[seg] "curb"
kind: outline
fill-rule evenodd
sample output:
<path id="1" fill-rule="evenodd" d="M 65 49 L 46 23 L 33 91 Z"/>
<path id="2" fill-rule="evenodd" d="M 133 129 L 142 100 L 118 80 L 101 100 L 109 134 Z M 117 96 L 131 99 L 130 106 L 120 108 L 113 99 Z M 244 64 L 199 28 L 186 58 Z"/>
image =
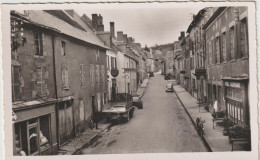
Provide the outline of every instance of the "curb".
<path id="1" fill-rule="evenodd" d="M 102 129 L 97 133 L 95 134 L 87 140 L 87 141 L 84 145 L 77 149 L 73 152 L 72 153 L 71 155 L 75 155 L 80 152 L 83 148 L 87 148 L 92 142 L 95 138 L 99 136 L 102 132 L 113 125 L 111 122 L 108 126 Z"/>
<path id="2" fill-rule="evenodd" d="M 64 154 L 61 155 L 75 155 L 79 153 L 80 153 L 80 151 L 84 148 L 85 148 L 92 143 L 93 140 L 100 135 L 103 131 L 112 126 L 112 123 L 108 125 L 108 126 L 104 128 L 99 130 L 98 133 L 97 133 L 93 135 L 87 140 L 85 144 L 84 144 L 80 147 L 79 148 L 75 148 L 75 150 L 73 151 L 68 151 Z"/>
<path id="3" fill-rule="evenodd" d="M 192 123 L 194 126 L 197 132 L 196 126 L 196 123 L 195 122 L 192 118 L 190 114 L 185 106 L 179 97 L 175 89 L 174 88 L 173 86 L 174 92 L 178 99 L 181 103 L 184 109 L 188 115 L 192 122 Z M 203 137 L 199 136 L 202 140 L 204 144 L 205 145 L 209 152 L 213 152 L 210 146 L 204 136 L 205 135 L 201 136 Z"/>

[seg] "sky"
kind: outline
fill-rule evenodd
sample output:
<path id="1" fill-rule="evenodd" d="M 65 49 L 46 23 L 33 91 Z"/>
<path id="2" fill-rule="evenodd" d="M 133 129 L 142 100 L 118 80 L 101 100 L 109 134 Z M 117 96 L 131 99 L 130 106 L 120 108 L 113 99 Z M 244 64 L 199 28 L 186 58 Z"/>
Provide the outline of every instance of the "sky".
<path id="1" fill-rule="evenodd" d="M 130 37 L 134 38 L 136 42 L 141 43 L 142 47 L 146 45 L 149 47 L 158 44 L 158 45 L 163 44 L 172 43 L 177 40 L 180 35 L 181 30 L 186 32 L 188 27 L 192 20 L 192 15 L 197 13 L 200 9 L 205 8 L 202 6 L 186 6 L 182 4 L 182 6 L 178 6 L 178 4 L 171 5 L 171 3 L 163 4 L 156 4 L 156 5 L 148 3 L 142 4 L 135 4 L 97 4 L 91 4 L 84 6 L 84 8 L 74 10 L 81 15 L 84 13 L 91 18 L 94 13 L 103 15 L 103 23 L 106 31 L 110 30 L 109 22 L 115 22 L 115 32 L 122 31 Z"/>

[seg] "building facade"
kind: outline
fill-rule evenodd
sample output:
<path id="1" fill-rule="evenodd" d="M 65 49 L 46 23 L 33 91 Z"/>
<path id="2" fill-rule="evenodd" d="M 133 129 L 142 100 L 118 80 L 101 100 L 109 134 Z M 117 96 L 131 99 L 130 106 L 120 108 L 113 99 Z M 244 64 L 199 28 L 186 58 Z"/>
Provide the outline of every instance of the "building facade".
<path id="1" fill-rule="evenodd" d="M 208 80 L 207 84 L 208 94 L 208 102 L 212 104 L 216 100 L 218 105 L 218 110 L 225 110 L 230 121 L 236 124 L 240 124 L 244 126 L 249 126 L 249 108 L 248 95 L 249 73 L 249 61 L 248 38 L 247 7 L 220 7 L 215 9 L 212 15 L 203 27 L 206 33 L 206 51 L 207 57 L 206 61 L 207 69 L 207 76 Z"/>
<path id="2" fill-rule="evenodd" d="M 12 62 L 13 74 L 12 78 L 14 83 L 12 92 L 13 98 L 13 110 L 17 118 L 14 123 L 14 141 L 20 145 L 15 145 L 14 154 L 19 154 L 32 155 L 54 154 L 59 146 L 86 129 L 89 118 L 93 113 L 101 111 L 106 98 L 106 57 L 105 53 L 107 49 L 101 40 L 89 30 L 76 23 L 74 19 L 77 15 L 72 12 L 52 10 L 53 11 L 26 11 L 19 13 L 13 11 L 13 17 L 18 17 L 23 28 L 22 46 L 12 49 L 14 61 Z M 16 42 L 11 45 L 15 46 Z"/>

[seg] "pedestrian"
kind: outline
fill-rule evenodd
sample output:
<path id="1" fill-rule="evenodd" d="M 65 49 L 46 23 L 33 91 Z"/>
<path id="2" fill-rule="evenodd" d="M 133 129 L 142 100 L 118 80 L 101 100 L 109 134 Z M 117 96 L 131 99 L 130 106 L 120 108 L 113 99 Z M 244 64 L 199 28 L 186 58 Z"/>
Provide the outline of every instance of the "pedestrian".
<path id="1" fill-rule="evenodd" d="M 216 118 L 217 104 L 217 100 L 214 101 L 214 102 L 212 115 L 214 119 Z"/>

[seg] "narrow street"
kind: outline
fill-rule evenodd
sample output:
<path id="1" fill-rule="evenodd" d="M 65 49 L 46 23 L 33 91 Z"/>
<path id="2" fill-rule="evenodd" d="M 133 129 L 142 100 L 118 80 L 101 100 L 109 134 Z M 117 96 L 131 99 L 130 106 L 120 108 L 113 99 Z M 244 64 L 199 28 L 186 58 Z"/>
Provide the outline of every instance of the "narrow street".
<path id="1" fill-rule="evenodd" d="M 207 150 L 202 141 L 198 135 L 185 111 L 174 93 L 166 93 L 165 88 L 166 82 L 162 76 L 155 73 L 155 77 L 151 77 L 146 91 L 142 99 L 144 107 L 143 111 L 136 109 L 134 116 L 128 123 L 123 123 L 113 126 L 99 136 L 93 144 L 82 150 L 81 154 L 101 154 L 132 153 L 152 153 L 175 152 L 206 152 Z"/>

